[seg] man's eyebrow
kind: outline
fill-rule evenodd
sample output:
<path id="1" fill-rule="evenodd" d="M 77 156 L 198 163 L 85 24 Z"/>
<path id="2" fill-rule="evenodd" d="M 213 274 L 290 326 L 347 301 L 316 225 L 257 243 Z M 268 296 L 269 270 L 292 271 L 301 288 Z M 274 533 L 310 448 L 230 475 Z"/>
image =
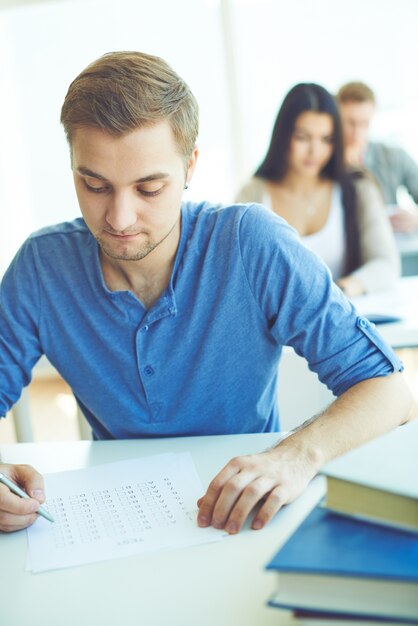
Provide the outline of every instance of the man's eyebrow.
<path id="1" fill-rule="evenodd" d="M 142 183 L 151 181 L 156 180 L 165 179 L 169 177 L 169 174 L 164 172 L 157 172 L 138 179 L 132 182 L 137 183 Z M 82 175 L 98 179 L 102 181 L 107 181 L 107 179 L 101 175 L 85 167 L 82 166 L 76 169 L 77 172 Z"/>
<path id="2" fill-rule="evenodd" d="M 157 172 L 141 178 L 135 181 L 136 183 L 140 183 L 147 182 L 155 180 L 165 179 L 169 177 L 169 174 L 164 172 Z"/>
<path id="3" fill-rule="evenodd" d="M 104 177 L 99 174 L 92 171 L 85 167 L 79 167 L 75 169 L 79 174 L 90 177 L 100 179 L 98 180 L 106 181 L 105 177 Z"/>

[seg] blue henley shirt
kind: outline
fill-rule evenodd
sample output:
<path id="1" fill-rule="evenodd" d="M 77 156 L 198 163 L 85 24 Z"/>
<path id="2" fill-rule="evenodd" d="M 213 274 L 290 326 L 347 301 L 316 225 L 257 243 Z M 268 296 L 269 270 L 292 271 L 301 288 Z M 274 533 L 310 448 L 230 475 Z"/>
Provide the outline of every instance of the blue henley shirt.
<path id="1" fill-rule="evenodd" d="M 37 231 L 23 245 L 2 280 L 0 296 L 0 415 L 6 414 L 30 380 L 32 367 L 44 353 L 71 387 L 82 410 L 98 439 L 141 437 L 201 435 L 274 431 L 279 429 L 276 395 L 278 363 L 283 345 L 289 345 L 306 358 L 319 377 L 337 396 L 359 381 L 402 369 L 401 363 L 368 321 L 362 318 L 334 284 L 329 272 L 319 259 L 301 245 L 294 230 L 272 212 L 258 205 L 237 205 L 224 207 L 192 202 L 182 204 L 180 240 L 169 286 L 149 311 L 130 291 L 111 292 L 103 281 L 97 243 L 81 218 Z"/>

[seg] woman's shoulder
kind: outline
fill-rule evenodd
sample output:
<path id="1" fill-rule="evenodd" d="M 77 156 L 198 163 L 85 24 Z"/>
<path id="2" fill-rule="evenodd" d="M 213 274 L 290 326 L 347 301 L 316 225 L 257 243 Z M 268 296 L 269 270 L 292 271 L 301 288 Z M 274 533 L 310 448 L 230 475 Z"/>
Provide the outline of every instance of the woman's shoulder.
<path id="1" fill-rule="evenodd" d="M 246 182 L 241 188 L 235 198 L 236 202 L 242 202 L 247 203 L 249 202 L 262 203 L 262 202 L 266 187 L 265 181 L 263 179 L 256 176 L 254 176 Z"/>
<path id="2" fill-rule="evenodd" d="M 364 168 L 351 168 L 347 170 L 347 177 L 348 183 L 354 190 L 356 199 L 356 203 L 361 205 L 373 203 L 374 204 L 384 205 L 383 197 L 379 183 L 371 172 Z"/>
<path id="3" fill-rule="evenodd" d="M 384 199 L 379 185 L 372 174 L 371 175 L 366 169 L 355 173 L 354 177 L 352 181 L 354 187 L 356 211 L 358 219 L 361 224 L 369 220 L 382 220 L 387 221 Z"/>

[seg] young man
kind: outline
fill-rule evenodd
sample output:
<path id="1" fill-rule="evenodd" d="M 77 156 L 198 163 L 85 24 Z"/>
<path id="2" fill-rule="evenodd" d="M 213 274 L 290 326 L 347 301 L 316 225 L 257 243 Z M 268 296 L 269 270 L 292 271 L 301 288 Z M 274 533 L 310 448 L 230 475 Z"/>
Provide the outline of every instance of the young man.
<path id="1" fill-rule="evenodd" d="M 196 163 L 197 105 L 186 83 L 161 59 L 143 54 L 119 52 L 105 55 L 82 72 L 69 87 L 61 117 L 70 146 L 73 175 L 83 219 L 43 229 L 30 237 L 20 250 L 2 281 L 0 319 L 0 415 L 4 415 L 17 399 L 37 359 L 44 353 L 69 384 L 98 439 L 262 432 L 278 430 L 276 399 L 277 366 L 283 344 L 294 345 L 339 398 L 320 416 L 286 438 L 276 447 L 261 454 L 235 458 L 216 476 L 199 502 L 198 525 L 224 527 L 231 533 L 238 532 L 251 510 L 261 503 L 251 526 L 261 529 L 282 506 L 297 497 L 324 463 L 349 449 L 408 420 L 412 400 L 400 372 L 403 366 L 366 320 L 359 318 L 319 260 L 300 245 L 293 230 L 272 212 L 255 205 L 215 206 L 208 203 L 182 203 L 182 190 L 191 180 Z M 0 484 L 0 530 L 11 531 L 33 524 L 39 503 L 44 501 L 42 477 L 31 467 L 0 465 L 0 469 L 21 485 L 34 499 L 23 501 Z"/>
<path id="2" fill-rule="evenodd" d="M 354 166 L 363 166 L 373 173 L 380 185 L 386 204 L 396 208 L 397 202 L 397 191 L 400 186 L 404 186 L 417 204 L 418 202 L 418 166 L 408 154 L 400 148 L 369 141 L 369 127 L 376 108 L 376 100 L 373 92 L 368 86 L 361 82 L 351 82 L 342 86 L 337 94 L 337 100 L 341 114 L 346 148 L 346 158 L 348 163 Z M 410 232 L 418 229 L 418 211 L 409 211 L 398 207 L 390 217 L 394 230 L 401 232 Z"/>

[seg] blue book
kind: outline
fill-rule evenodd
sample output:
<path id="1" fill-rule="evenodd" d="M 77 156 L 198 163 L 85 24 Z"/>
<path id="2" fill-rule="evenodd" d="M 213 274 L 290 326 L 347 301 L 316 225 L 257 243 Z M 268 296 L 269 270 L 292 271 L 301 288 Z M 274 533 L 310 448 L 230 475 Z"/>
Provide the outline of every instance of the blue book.
<path id="1" fill-rule="evenodd" d="M 330 513 L 322 508 L 316 507 L 301 524 L 290 538 L 279 550 L 266 568 L 280 573 L 278 589 L 268 603 L 272 606 L 294 610 L 337 614 L 349 614 L 366 619 L 379 619 L 418 624 L 418 536 L 413 534 Z"/>
<path id="2" fill-rule="evenodd" d="M 357 615 L 349 614 L 338 614 L 325 612 L 313 612 L 302 610 L 295 610 L 293 613 L 293 621 L 300 626 L 405 626 L 408 624 L 416 624 L 416 619 L 409 620 L 395 621 L 390 618 L 381 618 L 371 617 L 365 618 Z"/>

